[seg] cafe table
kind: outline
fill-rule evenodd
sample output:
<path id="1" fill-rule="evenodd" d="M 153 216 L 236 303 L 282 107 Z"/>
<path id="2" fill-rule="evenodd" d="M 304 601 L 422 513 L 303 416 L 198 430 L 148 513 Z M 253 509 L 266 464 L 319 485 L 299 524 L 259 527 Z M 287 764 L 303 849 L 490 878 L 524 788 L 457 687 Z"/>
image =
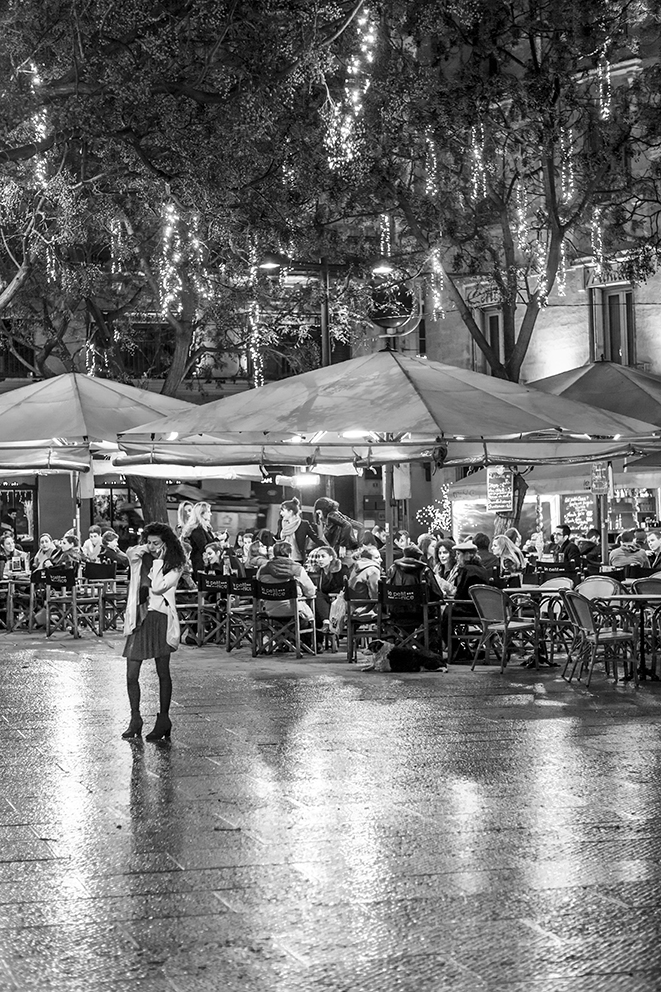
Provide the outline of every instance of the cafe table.
<path id="1" fill-rule="evenodd" d="M 598 598 L 597 602 L 610 603 L 625 605 L 629 604 L 634 607 L 638 606 L 638 630 L 639 664 L 634 664 L 634 682 L 645 681 L 648 675 L 653 681 L 658 681 L 658 675 L 646 669 L 645 644 L 645 607 L 652 605 L 661 606 L 661 594 L 646 594 L 622 593 Z"/>

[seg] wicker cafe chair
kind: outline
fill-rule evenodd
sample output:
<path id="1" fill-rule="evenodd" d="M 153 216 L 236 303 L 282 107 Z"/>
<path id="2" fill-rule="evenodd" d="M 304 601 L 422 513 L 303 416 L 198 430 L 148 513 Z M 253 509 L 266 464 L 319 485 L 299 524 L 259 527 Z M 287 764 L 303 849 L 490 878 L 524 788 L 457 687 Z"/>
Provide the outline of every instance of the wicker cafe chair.
<path id="1" fill-rule="evenodd" d="M 659 652 L 661 643 L 661 603 L 650 603 L 644 606 L 644 629 L 640 635 L 645 637 L 645 656 L 653 659 L 649 673 L 652 679 L 656 680 L 659 674 L 657 670 L 657 656 Z M 632 592 L 637 595 L 661 595 L 661 576 L 651 577 L 647 578 L 638 578 L 632 584 Z"/>
<path id="2" fill-rule="evenodd" d="M 538 624 L 536 618 L 519 619 L 514 614 L 508 595 L 502 590 L 486 585 L 473 585 L 469 592 L 478 613 L 482 629 L 482 633 L 474 655 L 471 671 L 475 668 L 479 651 L 484 647 L 487 664 L 492 643 L 496 639 L 501 640 L 501 674 L 507 665 L 508 649 L 514 639 L 519 639 L 522 644 L 528 643 L 532 646 L 534 653 L 535 667 L 538 668 Z"/>
<path id="3" fill-rule="evenodd" d="M 297 658 L 301 658 L 303 651 L 316 656 L 316 625 L 314 611 L 314 603 L 311 604 L 312 617 L 302 616 L 299 610 L 298 584 L 294 578 L 271 584 L 254 579 L 252 655 L 270 654 L 279 649 L 294 650 Z M 273 615 L 268 612 L 265 606 L 270 603 L 287 604 L 287 615 Z M 308 635 L 307 640 L 303 640 L 303 635 Z"/>
<path id="4" fill-rule="evenodd" d="M 555 649 L 561 645 L 569 655 L 573 642 L 573 626 L 561 597 L 555 593 L 559 590 L 573 588 L 573 579 L 566 575 L 557 575 L 541 583 L 538 587 L 540 594 L 532 595 L 526 592 L 508 591 L 508 596 L 517 615 L 521 618 L 528 616 L 536 617 L 539 627 L 539 647 L 550 665 L 554 665 Z M 544 590 L 548 591 L 545 595 Z"/>
<path id="5" fill-rule="evenodd" d="M 635 647 L 636 637 L 635 626 L 603 625 L 604 617 L 603 611 L 597 611 L 593 602 L 575 591 L 566 590 L 561 593 L 575 630 L 575 646 L 572 652 L 573 660 L 569 655 L 561 676 L 565 678 L 570 662 L 572 666 L 568 680 L 570 683 L 578 667 L 578 679 L 586 668 L 588 672 L 586 687 L 589 687 L 595 662 L 599 651 L 603 650 L 606 675 L 610 677 L 610 661 L 613 661 L 614 682 L 618 682 L 617 654 L 620 649 L 624 649 L 624 680 L 633 678 L 633 666 L 635 662 Z M 626 652 L 631 647 L 631 664 L 627 667 Z M 631 617 L 632 624 L 636 621 Z"/>

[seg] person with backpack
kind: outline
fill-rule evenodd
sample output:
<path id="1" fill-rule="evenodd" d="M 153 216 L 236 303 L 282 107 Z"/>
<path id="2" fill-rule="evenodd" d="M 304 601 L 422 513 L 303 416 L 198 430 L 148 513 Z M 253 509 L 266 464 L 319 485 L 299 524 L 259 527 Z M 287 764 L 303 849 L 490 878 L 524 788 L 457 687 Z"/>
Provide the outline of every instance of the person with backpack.
<path id="1" fill-rule="evenodd" d="M 354 551 L 360 546 L 363 530 L 362 525 L 348 517 L 340 511 L 338 502 L 326 497 L 321 497 L 314 503 L 314 516 L 319 538 L 324 540 L 333 549 L 341 560 L 348 552 Z"/>

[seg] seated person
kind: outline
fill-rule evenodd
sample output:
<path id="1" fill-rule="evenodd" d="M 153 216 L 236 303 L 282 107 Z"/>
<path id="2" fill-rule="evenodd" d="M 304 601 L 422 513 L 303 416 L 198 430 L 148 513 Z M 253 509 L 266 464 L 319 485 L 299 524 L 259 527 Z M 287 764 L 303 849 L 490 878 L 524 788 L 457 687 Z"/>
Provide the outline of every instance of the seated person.
<path id="1" fill-rule="evenodd" d="M 565 564 L 572 563 L 577 566 L 580 564 L 580 552 L 578 547 L 575 542 L 571 540 L 571 528 L 566 524 L 562 524 L 555 528 L 553 536 L 554 540 L 551 552 L 556 562 Z"/>
<path id="2" fill-rule="evenodd" d="M 101 541 L 101 549 L 97 559 L 101 562 L 114 563 L 117 567 L 117 571 L 127 571 L 129 567 L 129 561 L 127 555 L 119 548 L 119 536 L 113 529 L 108 529 L 102 534 Z"/>
<path id="3" fill-rule="evenodd" d="M 492 544 L 492 549 L 498 560 L 499 564 L 499 573 L 501 577 L 512 575 L 521 574 L 525 569 L 527 562 L 525 556 L 515 543 L 503 533 L 494 537 Z"/>
<path id="4" fill-rule="evenodd" d="M 470 586 L 478 584 L 488 584 L 489 578 L 487 571 L 481 563 L 476 545 L 471 541 L 465 541 L 455 545 L 454 549 L 457 557 L 457 568 L 453 584 L 453 591 L 446 591 L 447 598 L 453 600 L 451 608 L 444 613 L 441 624 L 441 632 L 444 643 L 449 644 L 451 631 L 454 624 L 477 618 L 477 610 L 470 597 Z M 451 660 L 470 660 L 470 652 L 460 642 L 455 648 L 454 654 Z"/>
<path id="5" fill-rule="evenodd" d="M 73 532 L 69 531 L 57 542 L 58 548 L 57 552 L 51 560 L 52 566 L 57 567 L 75 568 L 84 562 L 85 558 L 82 554 L 77 536 Z"/>
<path id="6" fill-rule="evenodd" d="M 358 550 L 347 580 L 347 586 L 355 595 L 359 599 L 373 601 L 376 607 L 379 594 L 379 585 L 382 575 L 382 559 L 378 548 L 370 543 L 363 543 Z M 366 605 L 357 608 L 355 612 L 357 616 L 374 616 L 374 610 Z"/>
<path id="7" fill-rule="evenodd" d="M 307 566 L 310 572 L 314 574 L 317 588 L 315 600 L 315 609 L 318 625 L 322 631 L 330 629 L 331 595 L 339 593 L 343 590 L 345 580 L 349 573 L 349 568 L 339 560 L 334 549 L 322 546 L 312 550 L 308 558 Z"/>
<path id="8" fill-rule="evenodd" d="M 490 550 L 490 541 L 488 535 L 482 532 L 477 532 L 472 539 L 477 549 L 477 553 L 481 563 L 485 569 L 490 570 L 500 566 L 500 558 Z"/>
<path id="9" fill-rule="evenodd" d="M 58 547 L 49 533 L 42 533 L 39 539 L 39 547 L 33 559 L 32 565 L 32 569 L 35 570 L 50 566 L 53 556 L 58 554 Z"/>
<path id="10" fill-rule="evenodd" d="M 443 593 L 435 575 L 425 560 L 421 551 L 416 545 L 408 544 L 402 549 L 403 553 L 401 558 L 394 560 L 386 576 L 388 582 L 395 586 L 407 586 L 419 584 L 423 581 L 427 583 L 432 598 L 442 598 Z"/>
<path id="11" fill-rule="evenodd" d="M 30 568 L 30 562 L 28 553 L 20 550 L 16 545 L 14 537 L 7 533 L 2 539 L 0 545 L 4 559 L 4 563 L 2 576 L 4 579 L 15 578 L 29 578 L 31 573 Z"/>
<path id="12" fill-rule="evenodd" d="M 82 544 L 82 553 L 87 561 L 97 561 L 102 550 L 102 534 L 100 526 L 96 525 L 92 525 L 89 529 L 88 534 L 88 539 Z"/>
<path id="13" fill-rule="evenodd" d="M 601 564 L 601 536 L 598 529 L 593 528 L 587 531 L 586 537 L 578 540 L 577 544 L 581 558 L 585 564 Z"/>
<path id="14" fill-rule="evenodd" d="M 274 554 L 272 559 L 262 566 L 257 573 L 257 579 L 265 584 L 277 584 L 292 578 L 296 580 L 298 591 L 298 612 L 301 617 L 312 621 L 313 615 L 312 610 L 306 599 L 315 599 L 317 589 L 303 566 L 290 557 L 292 549 L 290 544 L 286 541 L 277 541 L 273 550 Z M 275 617 L 285 617 L 290 615 L 289 603 L 285 601 L 281 602 L 276 601 L 272 602 L 266 601 L 264 605 L 267 615 Z"/>
<path id="15" fill-rule="evenodd" d="M 649 568 L 649 559 L 645 551 L 638 547 L 635 538 L 635 532 L 632 530 L 626 530 L 621 533 L 618 538 L 618 545 L 610 552 L 609 559 L 609 565 L 615 568 L 623 568 L 630 565 L 636 565 L 645 568 Z"/>
<path id="16" fill-rule="evenodd" d="M 213 541 L 204 548 L 202 557 L 205 571 L 211 571 L 240 578 L 245 578 L 245 568 L 234 552 L 229 546 L 229 541 Z"/>
<path id="17" fill-rule="evenodd" d="M 269 560 L 268 551 L 266 547 L 259 539 L 253 538 L 250 543 L 245 558 L 245 565 L 246 569 L 258 569 Z"/>

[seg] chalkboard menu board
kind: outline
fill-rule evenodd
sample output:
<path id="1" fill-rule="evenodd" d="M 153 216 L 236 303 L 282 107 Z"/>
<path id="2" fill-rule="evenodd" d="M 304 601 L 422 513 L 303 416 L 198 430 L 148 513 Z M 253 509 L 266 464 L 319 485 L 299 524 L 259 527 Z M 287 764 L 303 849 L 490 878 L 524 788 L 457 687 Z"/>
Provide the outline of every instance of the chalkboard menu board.
<path id="1" fill-rule="evenodd" d="M 570 526 L 573 534 L 584 533 L 589 529 L 596 527 L 595 497 L 591 494 L 586 494 L 567 495 L 561 496 L 561 522 Z"/>
<path id="2" fill-rule="evenodd" d="M 511 513 L 513 509 L 514 495 L 514 477 L 511 471 L 501 466 L 489 466 L 487 470 L 487 508 L 490 512 L 503 513 Z"/>

